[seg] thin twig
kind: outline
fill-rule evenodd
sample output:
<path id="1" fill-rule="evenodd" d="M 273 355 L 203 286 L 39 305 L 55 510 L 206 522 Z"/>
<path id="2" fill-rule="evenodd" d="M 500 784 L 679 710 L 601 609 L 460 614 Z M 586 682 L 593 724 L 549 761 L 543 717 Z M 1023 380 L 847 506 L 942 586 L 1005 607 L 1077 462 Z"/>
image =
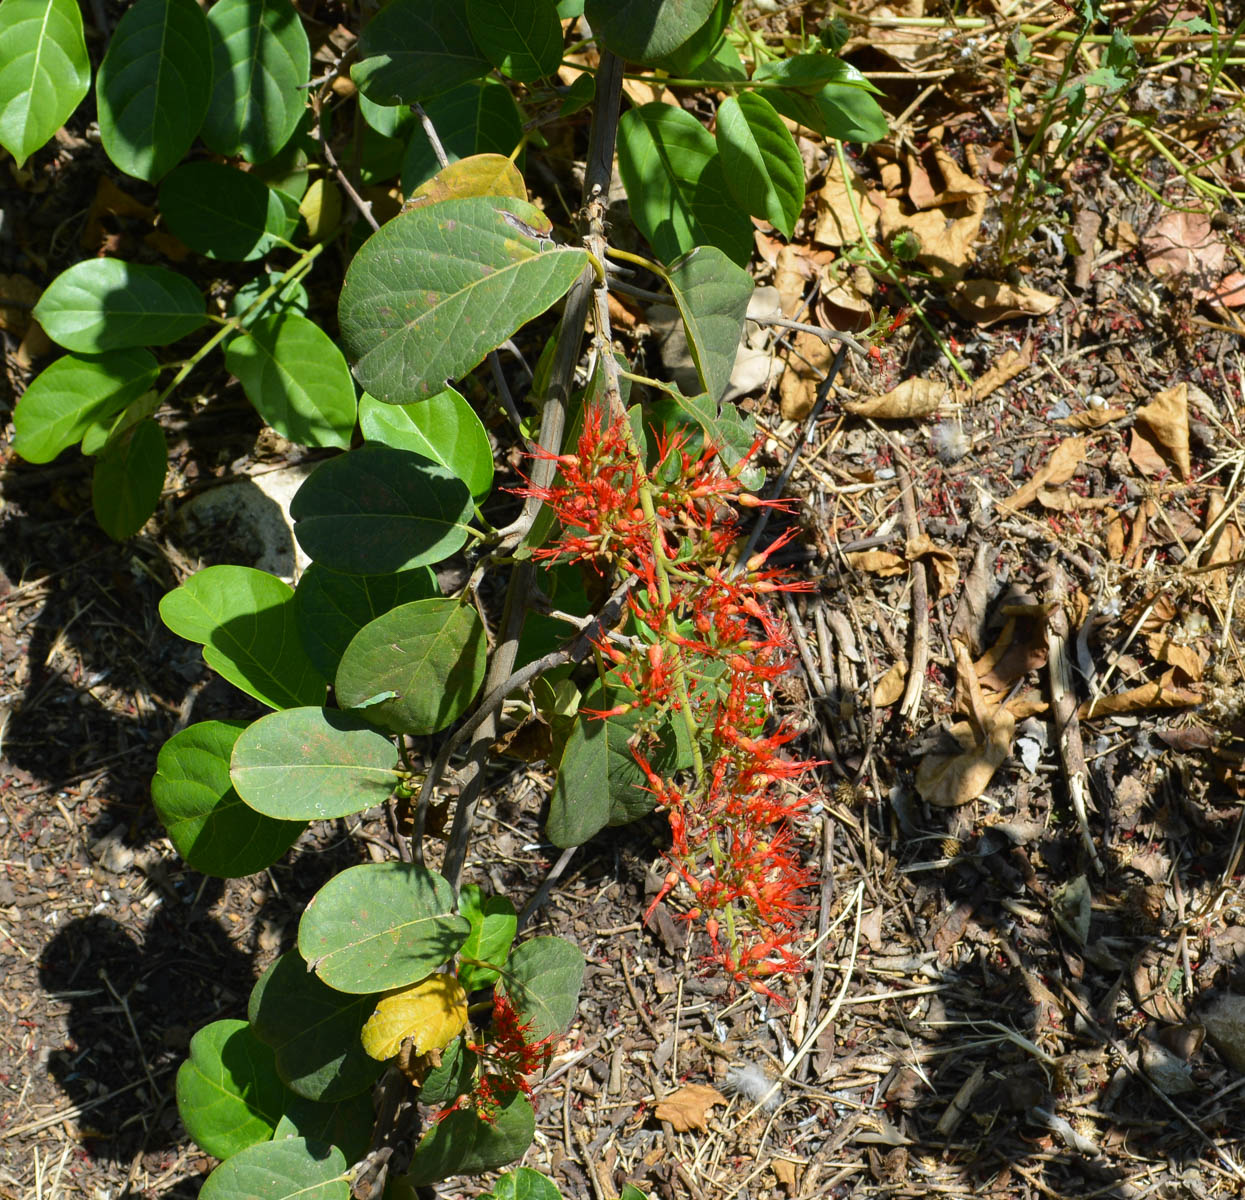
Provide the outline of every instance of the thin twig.
<path id="1" fill-rule="evenodd" d="M 837 341 L 861 357 L 868 358 L 868 352 L 857 340 L 847 333 L 793 320 L 776 314 L 761 314 L 755 315 L 748 313 L 746 320 L 759 324 L 776 326 L 820 337 L 828 344 Z"/>
<path id="2" fill-rule="evenodd" d="M 930 658 L 927 568 L 923 559 L 919 558 L 911 564 L 911 579 L 912 583 L 911 650 L 909 672 L 900 708 L 901 715 L 912 722 L 916 719 L 922 698 L 926 669 Z M 903 520 L 906 535 L 909 541 L 916 541 L 921 533 L 915 505 L 915 483 L 906 468 L 900 473 Z"/>
<path id="3" fill-rule="evenodd" d="M 420 122 L 438 163 L 439 168 L 443 169 L 449 165 L 447 153 L 431 120 L 420 103 L 416 102 L 411 105 L 412 110 Z"/>

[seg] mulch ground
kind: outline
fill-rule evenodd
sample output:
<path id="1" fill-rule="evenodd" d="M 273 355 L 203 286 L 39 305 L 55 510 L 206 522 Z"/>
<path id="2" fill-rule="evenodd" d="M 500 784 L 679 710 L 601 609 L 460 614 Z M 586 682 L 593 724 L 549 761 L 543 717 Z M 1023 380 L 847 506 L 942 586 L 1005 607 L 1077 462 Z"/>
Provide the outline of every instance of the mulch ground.
<path id="1" fill-rule="evenodd" d="M 608 832 L 578 852 L 528 929 L 572 937 L 590 961 L 579 1014 L 537 1092 L 539 1135 L 527 1158 L 577 1200 L 612 1200 L 625 1182 L 679 1200 L 839 1197 L 1217 1197 L 1243 1194 L 1245 1033 L 1203 1039 L 1214 999 L 1245 992 L 1245 907 L 1240 890 L 1245 704 L 1241 649 L 1245 450 L 1240 333 L 1234 307 L 1199 295 L 1189 273 L 1157 271 L 1153 230 L 1178 179 L 1161 158 L 1143 163 L 1145 190 L 1090 151 L 1066 186 L 1101 225 L 1077 246 L 1040 234 L 1016 285 L 1050 299 L 993 322 L 968 317 L 947 280 L 914 285 L 943 347 L 913 318 L 893 331 L 878 363 L 851 363 L 813 425 L 787 491 L 801 500 L 793 565 L 816 585 L 788 605 L 801 659 L 774 712 L 802 729 L 801 751 L 822 760 L 823 805 L 804 835 L 820 881 L 809 897 L 809 969 L 780 1005 L 702 974 L 673 898 L 639 923 L 664 874 L 660 820 Z M 162 512 L 129 544 L 112 544 L 89 517 L 89 464 L 74 458 L 40 469 L 7 457 L 0 480 L 0 1006 L 0 1197 L 193 1197 L 213 1165 L 181 1131 L 171 1090 L 190 1035 L 209 1020 L 240 1015 L 257 974 L 293 941 L 300 909 L 323 881 L 388 838 L 383 819 L 315 828 L 264 876 L 221 883 L 186 870 L 161 832 L 147 792 L 160 744 L 186 722 L 252 712 L 156 615 L 158 598 L 200 564 L 231 559 L 229 540 L 189 541 L 175 513 L 187 495 L 275 461 L 223 371 L 200 378 L 206 411 L 181 400 L 166 414 L 174 460 Z M 878 199 L 897 187 L 911 216 L 918 162 L 935 182 L 925 212 L 972 201 L 937 199 L 936 143 L 965 169 L 999 137 L 963 101 L 997 107 L 1001 98 L 939 75 L 945 44 L 912 66 L 908 113 L 889 150 L 857 162 Z M 523 902 L 558 857 L 540 833 L 545 774 L 499 758 L 469 876 Z M 863 294 L 861 277 L 819 273 L 836 256 L 811 236 L 815 220 L 834 207 L 828 160 L 810 143 L 810 207 L 792 256 L 762 234 L 755 270 L 782 302 L 799 274 L 800 315 L 829 321 Z M 102 158 L 73 138 L 35 160 L 33 179 L 78 178 L 77 201 L 28 190 L 0 267 L 40 274 L 22 248 L 83 224 Z M 762 459 L 775 475 L 803 431 L 818 345 L 774 338 L 768 341 L 791 379 L 744 397 L 769 436 Z M 853 414 L 850 405 L 915 375 L 946 386 L 936 415 L 903 420 Z M 9 332 L 5 421 L 30 372 Z M 1224 203 L 1213 238 L 1239 247 L 1240 210 Z M 1168 227 L 1169 240 L 1203 262 L 1207 243 Z M 977 259 L 997 222 L 995 191 L 978 234 Z M 986 760 L 995 769 L 983 791 L 965 781 Z M 445 1198 L 476 1194 L 475 1182 L 440 1185 Z M 954 352 L 976 387 L 962 386 L 943 350 Z M 900 300 L 863 295 L 874 313 Z"/>

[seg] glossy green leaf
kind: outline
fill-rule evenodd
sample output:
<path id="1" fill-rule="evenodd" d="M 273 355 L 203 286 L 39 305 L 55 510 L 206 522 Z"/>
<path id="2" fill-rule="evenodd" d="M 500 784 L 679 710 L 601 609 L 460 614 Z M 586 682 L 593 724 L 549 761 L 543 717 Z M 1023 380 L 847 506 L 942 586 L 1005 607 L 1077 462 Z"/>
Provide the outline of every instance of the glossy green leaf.
<path id="1" fill-rule="evenodd" d="M 315 1102 L 287 1091 L 288 1101 L 273 1134 L 273 1140 L 279 1141 L 289 1137 L 301 1137 L 312 1143 L 333 1145 L 343 1153 L 348 1163 L 357 1163 L 367 1153 L 375 1120 L 371 1097 L 363 1093 L 330 1103 Z"/>
<path id="2" fill-rule="evenodd" d="M 759 65 L 755 73 L 754 80 L 772 85 L 776 84 L 787 90 L 800 92 L 810 97 L 817 97 L 827 85 L 849 86 L 864 91 L 881 94 L 858 70 L 833 54 L 814 52 L 774 59 Z"/>
<path id="3" fill-rule="evenodd" d="M 673 53 L 713 17 L 717 0 L 585 0 L 584 14 L 598 40 L 623 59 L 641 63 L 652 63 Z"/>
<path id="4" fill-rule="evenodd" d="M 668 280 L 683 321 L 690 352 L 704 387 L 712 399 L 719 400 L 728 386 L 743 333 L 744 320 L 754 285 L 749 273 L 732 262 L 715 246 L 695 248 L 670 266 Z"/>
<path id="5" fill-rule="evenodd" d="M 359 425 L 365 439 L 393 447 L 413 451 L 442 464 L 470 488 L 473 498 L 479 503 L 489 494 L 493 481 L 493 460 L 492 447 L 482 421 L 462 396 L 454 388 L 446 388 L 427 399 L 407 405 L 384 404 L 365 392 L 359 402 Z"/>
<path id="6" fill-rule="evenodd" d="M 483 625 L 473 606 L 441 597 L 417 600 L 394 608 L 373 620 L 356 634 L 344 652 L 335 677 L 335 694 L 341 707 L 366 709 L 367 720 L 395 733 L 426 735 L 447 727 L 467 710 L 483 682 L 487 656 L 487 644 Z"/>
<path id="7" fill-rule="evenodd" d="M 202 130 L 203 140 L 216 152 L 227 157 L 241 156 L 253 163 L 262 163 L 275 156 L 291 137 L 302 116 L 309 92 L 303 86 L 309 78 L 310 50 L 307 36 L 291 0 L 218 0 L 207 12 L 212 45 L 213 92 Z"/>
<path id="8" fill-rule="evenodd" d="M 330 569 L 355 574 L 373 575 L 441 562 L 464 545 L 473 507 L 467 486 L 439 464 L 412 452 L 371 444 L 327 462 L 316 469 L 295 495 L 291 508 L 297 540 L 310 557 Z"/>
<path id="9" fill-rule="evenodd" d="M 291 1095 L 277 1073 L 273 1050 L 255 1036 L 247 1021 L 228 1019 L 216 1021 L 200 1029 L 190 1041 L 189 1056 L 180 1066 L 176 1081 L 177 1110 L 187 1131 L 202 1150 L 223 1160 L 255 1144 L 269 1140 Z"/>
<path id="10" fill-rule="evenodd" d="M 458 1037 L 445 1048 L 440 1065 L 430 1070 L 424 1080 L 419 1093 L 420 1102 L 428 1105 L 447 1106 L 458 1097 L 471 1091 L 479 1062 L 478 1055 L 465 1047 L 463 1039 Z"/>
<path id="11" fill-rule="evenodd" d="M 480 1200 L 561 1200 L 561 1194 L 552 1180 L 538 1171 L 523 1166 L 514 1171 L 503 1174 L 498 1180 L 489 1196 L 483 1197 Z"/>
<path id="12" fill-rule="evenodd" d="M 700 69 L 703 62 L 712 55 L 719 44 L 734 7 L 735 0 L 717 0 L 709 17 L 692 36 L 685 41 L 673 52 L 654 64 L 670 76 L 677 78 L 702 77 Z"/>
<path id="13" fill-rule="evenodd" d="M 124 14 L 113 33 L 97 76 L 96 93 L 101 141 L 108 156 L 121 171 L 152 183 L 161 178 L 188 152 L 205 118 L 212 89 L 211 40 L 203 10 L 192 0 L 138 0 Z"/>
<path id="14" fill-rule="evenodd" d="M 766 97 L 780 114 L 826 137 L 861 143 L 870 143 L 884 138 L 889 130 L 886 115 L 870 94 L 871 87 L 857 69 L 830 55 L 800 55 L 761 65 L 754 76 L 755 82 L 768 81 L 782 83 L 782 87 L 766 87 Z"/>
<path id="15" fill-rule="evenodd" d="M 255 311 L 245 316 L 243 324 L 250 325 L 261 316 L 292 312 L 306 317 L 310 307 L 310 301 L 306 288 L 299 279 L 290 279 Z M 229 315 L 241 318 L 269 287 L 279 284 L 283 272 L 269 271 L 251 277 L 238 290 L 230 300 L 228 311 Z"/>
<path id="16" fill-rule="evenodd" d="M 468 921 L 454 912 L 454 894 L 448 883 L 437 873 L 408 862 L 364 863 L 341 872 L 320 889 L 305 910 L 299 925 L 298 946 L 303 957 L 324 983 L 344 993 L 372 993 L 400 987 L 421 980 L 449 960 L 464 942 L 470 927 Z"/>
<path id="17" fill-rule="evenodd" d="M 476 155 L 489 154 L 508 158 L 523 137 L 522 116 L 508 88 L 494 78 L 466 83 L 428 101 L 425 108 L 451 164 Z M 437 174 L 440 162 L 422 128 L 416 128 L 410 138 L 402 161 L 401 182 L 404 193 L 410 194 Z"/>
<path id="18" fill-rule="evenodd" d="M 227 368 L 239 379 L 249 400 L 268 424 L 291 441 L 308 446 L 348 448 L 356 419 L 355 385 L 343 355 L 330 338 L 310 319 L 290 312 L 257 318 L 244 333 L 231 339 L 225 354 Z"/>
<path id="19" fill-rule="evenodd" d="M 403 137 L 408 133 L 416 118 L 409 106 L 394 104 L 378 104 L 360 92 L 357 99 L 360 114 L 368 127 L 378 134 L 387 139 Z"/>
<path id="20" fill-rule="evenodd" d="M 0 144 L 14 156 L 18 168 L 56 133 L 85 97 L 90 82 L 90 66 L 78 0 L 6 0 L 0 7 Z"/>
<path id="21" fill-rule="evenodd" d="M 577 1010 L 586 962 L 583 953 L 567 940 L 553 935 L 528 939 L 513 950 L 508 959 L 498 986 L 509 998 L 525 1023 L 531 1024 L 530 1040 L 538 1040 L 561 1033 L 567 1028 Z"/>
<path id="22" fill-rule="evenodd" d="M 244 877 L 260 871 L 280 859 L 306 827 L 306 822 L 273 820 L 246 805 L 233 787 L 229 773 L 232 751 L 245 722 L 207 721 L 194 724 L 173 735 L 160 749 L 151 788 L 154 807 L 177 851 L 190 867 L 206 875 L 228 878 Z"/>
<path id="23" fill-rule="evenodd" d="M 690 446 L 693 451 L 705 443 L 714 447 L 728 468 L 732 468 L 751 452 L 758 434 L 752 414 L 745 416 L 732 403 L 720 406 L 707 394 L 687 398 L 673 389 L 671 393 L 661 396 L 648 407 L 646 417 L 657 420 L 667 431 L 678 425 L 700 427 Z M 756 489 L 763 485 L 765 477 L 763 469 L 755 465 L 748 465 L 740 472 L 739 479 L 747 488 Z"/>
<path id="24" fill-rule="evenodd" d="M 369 623 L 398 605 L 435 596 L 439 591 L 435 575 L 426 567 L 374 576 L 352 575 L 332 571 L 313 563 L 302 575 L 295 590 L 295 606 L 301 639 L 314 665 L 326 681 L 333 680 L 343 653 L 356 633 Z"/>
<path id="25" fill-rule="evenodd" d="M 203 296 L 188 278 L 160 266 L 134 264 L 111 258 L 93 258 L 80 261 L 53 279 L 32 312 L 50 338 L 68 350 L 88 354 L 132 347 L 170 344 L 205 324 L 206 318 Z"/>
<path id="26" fill-rule="evenodd" d="M 273 712 L 250 725 L 238 738 L 231 757 L 230 780 L 246 804 L 262 814 L 285 820 L 325 820 L 357 813 L 384 802 L 396 783 L 397 751 L 392 741 L 352 715 L 326 708 L 309 706 Z"/>
<path id="27" fill-rule="evenodd" d="M 521 1157 L 531 1143 L 535 1130 L 535 1114 L 530 1103 L 522 1093 L 516 1093 L 502 1105 L 494 1121 L 484 1121 L 472 1110 L 458 1110 L 431 1126 L 418 1145 L 405 1180 L 415 1188 L 461 1174 L 477 1174 L 503 1166 Z"/>
<path id="28" fill-rule="evenodd" d="M 273 238 L 269 235 L 270 201 L 276 196 L 253 174 L 216 162 L 199 161 L 182 164 L 171 171 L 160 186 L 159 201 L 161 212 L 170 231 L 191 249 L 213 258 L 229 261 L 242 261 L 259 257 L 271 247 Z"/>
<path id="29" fill-rule="evenodd" d="M 563 35 L 554 0 L 466 0 L 467 19 L 476 43 L 493 65 L 505 75 L 520 82 L 528 82 L 552 75 L 556 71 L 562 57 Z"/>
<path id="30" fill-rule="evenodd" d="M 254 568 L 219 564 L 200 571 L 162 598 L 159 609 L 162 620 L 175 634 L 203 645 L 204 662 L 233 684 L 270 707 L 279 709 L 322 703 L 326 689 L 298 640 L 292 589 L 280 579 Z"/>
<path id="31" fill-rule="evenodd" d="M 92 424 L 108 421 L 151 388 L 160 367 L 155 358 L 145 349 L 129 348 L 87 359 L 69 353 L 55 361 L 30 382 L 19 401 L 13 417 L 15 435 L 12 448 L 28 462 L 47 463 L 83 437 Z"/>
<path id="32" fill-rule="evenodd" d="M 363 245 L 347 272 L 339 309 L 342 336 L 349 356 L 356 360 L 355 375 L 370 394 L 387 403 L 408 403 L 430 396 L 477 365 L 485 356 L 563 296 L 588 263 L 583 248 L 557 246 L 548 238 L 552 225 L 540 210 L 520 200 L 473 197 L 450 200 L 411 211 L 386 224 Z"/>
<path id="33" fill-rule="evenodd" d="M 478 885 L 465 885 L 459 890 L 458 911 L 470 923 L 470 930 L 459 952 L 463 959 L 470 958 L 499 967 L 504 964 L 517 931 L 517 916 L 513 903 L 505 896 L 495 895 L 484 896 Z M 462 961 L 457 972 L 459 981 L 468 992 L 488 986 L 498 978 L 498 970 Z"/>
<path id="34" fill-rule="evenodd" d="M 219 1165 L 204 1183 L 199 1193 L 199 1200 L 350 1200 L 350 1175 L 342 1152 L 334 1147 L 318 1146 L 301 1138 L 290 1138 L 253 1145 Z"/>
<path id="35" fill-rule="evenodd" d="M 392 0 L 364 29 L 358 44 L 358 60 L 351 70 L 351 77 L 364 95 L 378 104 L 409 104 L 421 101 L 488 73 L 491 65 L 473 40 L 462 4 L 430 4 L 425 0 Z"/>
<path id="36" fill-rule="evenodd" d="M 731 195 L 752 215 L 765 218 L 787 238 L 791 238 L 805 199 L 804 165 L 798 147 L 778 112 L 759 92 L 745 92 L 737 97 L 729 97 L 718 107 L 716 139 Z"/>
<path id="37" fill-rule="evenodd" d="M 146 418 L 106 444 L 96 461 L 92 481 L 92 505 L 98 523 L 109 536 L 119 541 L 129 538 L 140 530 L 156 510 L 168 469 L 167 446 L 162 428 L 153 418 Z"/>
<path id="38" fill-rule="evenodd" d="M 619 172 L 626 188 L 633 219 L 660 259 L 669 262 L 698 245 L 716 245 L 740 266 L 748 263 L 754 243 L 752 223 L 731 197 L 713 136 L 688 112 L 656 101 L 627 111 L 620 120 L 618 148 Z"/>
<path id="39" fill-rule="evenodd" d="M 365 1055 L 360 1040 L 361 1030 L 373 1011 L 377 997 L 348 995 L 330 988 L 311 972 L 298 953 L 292 950 L 276 960 L 260 978 L 251 994 L 247 1015 L 256 1036 L 274 1049 L 277 1069 L 284 1082 L 296 1094 L 320 1103 L 332 1103 L 360 1094 L 377 1079 L 384 1065 Z"/>

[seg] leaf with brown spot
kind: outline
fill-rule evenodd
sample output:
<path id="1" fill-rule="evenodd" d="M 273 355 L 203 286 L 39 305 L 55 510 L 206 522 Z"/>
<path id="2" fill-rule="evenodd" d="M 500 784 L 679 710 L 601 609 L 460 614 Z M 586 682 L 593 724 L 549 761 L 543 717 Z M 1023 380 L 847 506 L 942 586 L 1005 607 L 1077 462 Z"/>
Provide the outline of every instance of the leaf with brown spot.
<path id="1" fill-rule="evenodd" d="M 687 1084 L 656 1104 L 655 1114 L 659 1120 L 668 1121 L 677 1132 L 685 1132 L 695 1129 L 707 1132 L 707 1114 L 714 1106 L 727 1104 L 725 1097 L 712 1086 L 700 1084 Z"/>

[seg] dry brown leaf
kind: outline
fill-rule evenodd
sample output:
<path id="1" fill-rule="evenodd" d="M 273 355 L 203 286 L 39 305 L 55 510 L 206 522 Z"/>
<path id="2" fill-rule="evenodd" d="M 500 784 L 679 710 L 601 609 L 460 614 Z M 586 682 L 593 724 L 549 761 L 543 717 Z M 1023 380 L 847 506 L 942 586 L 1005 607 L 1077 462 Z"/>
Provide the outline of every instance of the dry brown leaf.
<path id="1" fill-rule="evenodd" d="M 669 1121 L 677 1133 L 693 1130 L 707 1131 L 707 1114 L 712 1107 L 727 1104 L 725 1097 L 712 1086 L 700 1084 L 687 1084 L 656 1104 L 655 1113 L 659 1120 Z"/>
<path id="2" fill-rule="evenodd" d="M 891 551 L 872 549 L 861 551 L 849 552 L 845 556 L 849 564 L 860 571 L 888 577 L 904 574 L 908 569 L 907 560 L 902 556 Z"/>
<path id="3" fill-rule="evenodd" d="M 780 410 L 783 419 L 797 421 L 803 420 L 813 408 L 820 379 L 830 365 L 830 349 L 820 336 L 801 331 L 796 333 L 793 342 L 794 352 L 789 355 L 779 384 Z"/>
<path id="4" fill-rule="evenodd" d="M 959 581 L 959 566 L 953 554 L 947 548 L 936 545 L 925 533 L 916 538 L 908 540 L 905 549 L 905 554 L 910 564 L 924 558 L 933 570 L 938 582 L 938 598 L 945 597 L 953 592 Z"/>
<path id="5" fill-rule="evenodd" d="M 883 945 L 882 936 L 883 908 L 875 907 L 862 915 L 860 925 L 860 932 L 872 950 L 876 951 L 881 950 Z"/>
<path id="6" fill-rule="evenodd" d="M 879 419 L 907 419 L 929 415 L 936 412 L 942 403 L 950 397 L 951 391 L 945 382 L 911 377 L 886 394 L 863 397 L 845 403 L 846 410 L 856 415 Z"/>
<path id="7" fill-rule="evenodd" d="M 1195 298 L 1214 302 L 1226 308 L 1236 308 L 1245 306 L 1245 273 L 1234 271 L 1226 275 L 1215 287 L 1208 289 L 1195 289 L 1193 294 Z"/>
<path id="8" fill-rule="evenodd" d="M 841 277 L 833 275 L 830 270 L 824 269 L 819 273 L 821 282 L 816 304 L 816 313 L 821 326 L 850 332 L 862 332 L 874 322 L 872 306 L 860 287 L 859 275 L 872 282 L 867 272 L 853 272 L 849 275 Z"/>
<path id="9" fill-rule="evenodd" d="M 1021 509 L 1033 502 L 1042 488 L 1063 484 L 1070 480 L 1086 456 L 1088 445 L 1086 438 L 1074 437 L 1066 439 L 1057 446 L 1046 463 L 1033 478 L 1010 497 L 998 503 L 1010 508 Z"/>
<path id="10" fill-rule="evenodd" d="M 1189 442 L 1188 385 L 1183 382 L 1173 387 L 1157 393 L 1151 403 L 1138 409 L 1136 413 L 1136 421 L 1146 428 L 1180 472 L 1183 478 L 1188 479 L 1191 474 Z"/>
<path id="11" fill-rule="evenodd" d="M 950 298 L 951 305 L 960 316 L 986 328 L 1000 321 L 1023 316 L 1040 316 L 1048 314 L 1059 304 L 1059 298 L 1026 286 L 1015 286 L 1005 282 L 990 280 L 970 280 L 963 283 Z"/>
<path id="12" fill-rule="evenodd" d="M 947 204 L 966 200 L 976 196 L 989 195 L 990 189 L 986 184 L 963 171 L 940 141 L 935 141 L 932 148 L 935 159 L 944 180 L 944 188 L 938 199 L 939 204 Z"/>
<path id="13" fill-rule="evenodd" d="M 1202 212 L 1170 209 L 1142 237 L 1140 243 L 1146 267 L 1155 277 L 1169 281 L 1185 275 L 1203 287 L 1209 287 L 1221 277 L 1226 255 L 1226 246 L 1213 228 L 1210 217 Z"/>
<path id="14" fill-rule="evenodd" d="M 1189 680 L 1197 682 L 1202 679 L 1206 663 L 1204 658 L 1194 647 L 1174 642 L 1161 632 L 1148 636 L 1147 644 L 1151 654 L 1158 661 L 1166 663 L 1182 671 Z"/>
<path id="15" fill-rule="evenodd" d="M 793 319 L 803 306 L 803 294 L 808 281 L 814 277 L 815 272 L 805 255 L 796 247 L 787 245 L 779 251 L 775 267 L 774 285 L 779 295 L 782 314 L 789 319 Z"/>
<path id="16" fill-rule="evenodd" d="M 878 708 L 885 708 L 897 703 L 903 694 L 905 684 L 907 665 L 902 662 L 897 662 L 891 666 L 874 687 L 873 700 L 874 706 Z"/>
<path id="17" fill-rule="evenodd" d="M 1032 363 L 1033 349 L 1033 341 L 1029 338 L 1021 349 L 1005 351 L 999 358 L 973 385 L 973 398 L 979 401 L 986 398 L 998 388 L 1021 373 Z"/>
<path id="18" fill-rule="evenodd" d="M 1169 470 L 1168 462 L 1163 456 L 1156 442 L 1148 436 L 1148 431 L 1136 424 L 1130 432 L 1128 451 L 1128 458 L 1138 472 L 1149 477 L 1157 476 Z"/>
<path id="19" fill-rule="evenodd" d="M 1107 540 L 1108 556 L 1114 561 L 1121 561 L 1125 548 L 1125 536 L 1123 520 L 1118 510 L 1112 509 L 1107 512 Z"/>
<path id="20" fill-rule="evenodd" d="M 1005 691 L 1031 671 L 1040 670 L 1047 662 L 1048 650 L 1046 634 L 1050 608 L 1036 605 L 1028 608 L 1025 612 L 1009 615 L 1003 629 L 991 647 L 974 663 L 974 670 L 983 687 L 993 690 Z"/>
<path id="21" fill-rule="evenodd" d="M 1082 703 L 1078 710 L 1078 719 L 1085 720 L 1095 717 L 1122 715 L 1152 709 L 1179 708 L 1201 703 L 1203 698 L 1200 692 L 1184 688 L 1165 686 L 1161 682 L 1146 684 Z"/>
<path id="22" fill-rule="evenodd" d="M 813 234 L 813 240 L 823 246 L 836 247 L 857 245 L 862 239 L 860 230 L 852 210 L 852 199 L 854 199 L 865 233 L 871 238 L 875 238 L 879 227 L 880 211 L 870 196 L 867 186 L 859 176 L 853 174 L 851 180 L 851 198 L 837 159 L 833 159 L 826 171 L 826 181 L 815 196 L 817 214 Z"/>
<path id="23" fill-rule="evenodd" d="M 31 323 L 31 310 L 40 297 L 41 291 L 39 285 L 21 274 L 0 275 L 0 329 L 19 337 L 25 334 Z"/>
<path id="24" fill-rule="evenodd" d="M 916 788 L 926 802 L 939 807 L 955 807 L 972 801 L 984 792 L 997 769 L 1010 756 L 1015 727 L 1015 718 L 1007 708 L 999 708 L 985 721 L 984 740 L 978 740 L 970 723 L 962 722 L 953 726 L 951 732 L 962 748 L 962 752 L 954 755 L 929 755 L 920 764 L 916 773 Z"/>
<path id="25" fill-rule="evenodd" d="M 898 200 L 885 198 L 881 212 L 880 226 L 882 235 L 888 242 L 899 232 L 914 233 L 920 247 L 917 258 L 938 279 L 946 283 L 956 282 L 963 278 L 975 254 L 974 247 L 979 236 L 987 202 L 986 196 L 980 194 L 953 206 L 907 214 Z"/>
<path id="26" fill-rule="evenodd" d="M 770 1164 L 774 1174 L 779 1183 L 789 1196 L 794 1196 L 798 1190 L 797 1183 L 797 1164 L 789 1160 L 781 1158 L 773 1158 Z"/>
<path id="27" fill-rule="evenodd" d="M 1058 419 L 1057 424 L 1080 430 L 1096 430 L 1127 415 L 1126 409 L 1117 407 L 1096 409 L 1086 409 Z"/>

